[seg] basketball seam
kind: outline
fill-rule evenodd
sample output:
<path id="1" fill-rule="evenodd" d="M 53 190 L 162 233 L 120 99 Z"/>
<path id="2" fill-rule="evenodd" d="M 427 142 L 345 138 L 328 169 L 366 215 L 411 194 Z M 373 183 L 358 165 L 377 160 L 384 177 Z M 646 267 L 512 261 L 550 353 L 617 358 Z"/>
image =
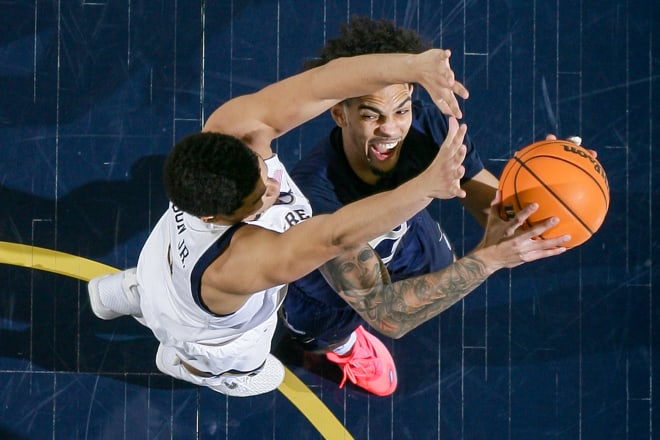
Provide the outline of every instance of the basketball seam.
<path id="1" fill-rule="evenodd" d="M 528 161 L 534 159 L 545 158 L 558 160 L 567 163 L 574 165 L 579 169 L 583 171 L 585 176 L 589 177 L 595 184 L 603 198 L 607 207 L 609 207 L 609 198 L 610 200 L 609 192 L 604 189 L 607 187 L 606 177 L 605 180 L 605 188 L 603 186 L 600 181 L 596 178 L 590 173 L 585 170 L 584 167 L 579 166 L 568 160 L 558 156 L 549 154 L 541 154 L 530 157 L 526 157 L 530 155 L 526 154 L 520 157 L 516 156 L 513 157 L 521 164 L 526 163 L 520 161 L 524 160 Z M 539 178 L 535 175 L 539 181 L 539 182 L 543 183 Z M 525 169 L 529 170 L 526 166 Z"/>
<path id="2" fill-rule="evenodd" d="M 594 232 L 570 206 L 566 204 L 562 198 L 556 193 L 531 169 L 518 157 L 514 156 L 514 158 L 519 164 L 523 168 L 533 176 L 548 192 L 552 194 L 559 203 L 564 206 L 583 227 L 588 231 L 591 236 Z"/>

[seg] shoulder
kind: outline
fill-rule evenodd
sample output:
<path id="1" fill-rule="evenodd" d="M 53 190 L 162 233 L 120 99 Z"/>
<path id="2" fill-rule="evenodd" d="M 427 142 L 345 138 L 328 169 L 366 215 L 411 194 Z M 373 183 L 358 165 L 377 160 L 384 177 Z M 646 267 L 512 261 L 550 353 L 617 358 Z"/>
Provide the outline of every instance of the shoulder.
<path id="1" fill-rule="evenodd" d="M 440 140 L 440 141 L 444 140 L 448 131 L 448 121 L 446 116 L 434 105 L 427 101 L 419 100 L 413 101 L 413 119 L 412 128 L 420 131 L 428 136 L 433 137 L 436 141 Z"/>
<path id="2" fill-rule="evenodd" d="M 442 113 L 433 103 L 423 100 L 416 100 L 413 104 L 413 120 L 411 132 L 417 131 L 418 133 L 432 138 L 435 143 L 439 145 L 443 142 L 447 135 L 449 126 L 447 116 Z M 469 129 L 464 141 L 468 149 L 468 156 L 476 148 L 469 134 Z"/>
<path id="3" fill-rule="evenodd" d="M 317 141 L 315 145 L 307 152 L 301 158 L 292 168 L 291 175 L 296 182 L 302 177 L 308 175 L 318 175 L 326 173 L 327 169 L 333 166 L 338 162 L 339 156 L 331 141 L 331 137 L 335 131 L 334 129 L 332 132 Z"/>

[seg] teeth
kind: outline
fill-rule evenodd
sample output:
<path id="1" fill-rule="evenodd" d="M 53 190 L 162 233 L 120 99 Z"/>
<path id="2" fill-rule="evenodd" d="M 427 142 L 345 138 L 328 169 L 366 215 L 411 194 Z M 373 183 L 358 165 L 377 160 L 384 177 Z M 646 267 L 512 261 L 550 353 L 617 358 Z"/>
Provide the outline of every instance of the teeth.
<path id="1" fill-rule="evenodd" d="M 382 149 L 389 150 L 393 149 L 397 146 L 398 142 L 394 142 L 390 143 L 378 143 L 374 144 L 377 150 L 384 150 Z"/>

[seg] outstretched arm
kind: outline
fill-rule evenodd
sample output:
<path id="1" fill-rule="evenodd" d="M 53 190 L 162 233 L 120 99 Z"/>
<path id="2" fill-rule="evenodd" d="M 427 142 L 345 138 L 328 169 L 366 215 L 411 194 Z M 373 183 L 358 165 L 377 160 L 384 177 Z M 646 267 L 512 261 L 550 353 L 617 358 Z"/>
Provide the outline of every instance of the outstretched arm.
<path id="1" fill-rule="evenodd" d="M 460 118 L 462 116 L 455 94 L 467 99 L 468 93 L 464 86 L 455 80 L 449 62 L 451 51 L 439 49 L 432 49 L 420 54 L 372 54 L 336 59 L 322 66 L 300 73 L 268 86 L 255 93 L 231 99 L 214 111 L 204 126 L 204 131 L 215 131 L 233 135 L 243 140 L 265 159 L 272 154 L 270 144 L 272 140 L 322 113 L 335 104 L 347 98 L 365 95 L 391 84 L 404 83 L 419 83 L 426 89 L 443 112 Z"/>
<path id="2" fill-rule="evenodd" d="M 351 251 L 372 239 L 392 229 L 428 205 L 433 198 L 447 198 L 465 196 L 459 185 L 464 172 L 462 165 L 466 150 L 463 141 L 467 128 L 451 118 L 448 134 L 434 161 L 422 173 L 392 190 L 376 194 L 344 206 L 332 214 L 319 215 L 297 224 L 280 234 L 257 227 L 245 226 L 237 231 L 235 237 L 241 240 L 241 246 L 231 246 L 213 263 L 216 268 L 213 284 L 226 293 L 245 295 L 276 285 L 295 281 L 335 257 Z"/>
<path id="3" fill-rule="evenodd" d="M 442 270 L 390 283 L 383 271 L 382 263 L 374 250 L 367 246 L 353 252 L 344 254 L 321 267 L 321 271 L 334 290 L 373 327 L 387 336 L 398 338 L 447 309 L 474 290 L 496 271 L 503 268 L 511 268 L 527 262 L 560 254 L 566 250 L 560 245 L 567 240 L 566 236 L 548 240 L 538 240 L 532 239 L 557 223 L 554 218 L 523 232 L 518 229 L 538 207 L 534 205 L 527 206 L 517 217 L 509 221 L 500 220 L 495 207 L 499 200 L 497 196 L 492 205 L 486 232 L 483 240 L 475 250 Z"/>

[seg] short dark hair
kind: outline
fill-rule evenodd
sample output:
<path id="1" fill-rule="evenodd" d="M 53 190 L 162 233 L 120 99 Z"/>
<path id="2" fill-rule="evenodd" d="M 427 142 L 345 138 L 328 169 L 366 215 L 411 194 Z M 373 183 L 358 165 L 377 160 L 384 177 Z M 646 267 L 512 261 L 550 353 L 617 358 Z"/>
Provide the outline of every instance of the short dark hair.
<path id="1" fill-rule="evenodd" d="M 433 46 L 429 42 L 425 42 L 417 32 L 408 28 L 396 27 L 391 21 L 384 19 L 374 19 L 364 16 L 352 16 L 350 23 L 342 24 L 339 37 L 328 40 L 320 50 L 317 58 L 305 61 L 303 65 L 304 69 L 309 69 L 323 65 L 336 58 L 354 56 L 373 53 L 422 53 Z"/>
<path id="2" fill-rule="evenodd" d="M 175 145 L 165 161 L 164 170 L 164 185 L 167 196 L 179 209 L 196 216 L 230 215 L 238 209 L 246 197 L 253 192 L 261 173 L 257 154 L 238 138 L 220 133 L 202 132 L 185 137 Z"/>

